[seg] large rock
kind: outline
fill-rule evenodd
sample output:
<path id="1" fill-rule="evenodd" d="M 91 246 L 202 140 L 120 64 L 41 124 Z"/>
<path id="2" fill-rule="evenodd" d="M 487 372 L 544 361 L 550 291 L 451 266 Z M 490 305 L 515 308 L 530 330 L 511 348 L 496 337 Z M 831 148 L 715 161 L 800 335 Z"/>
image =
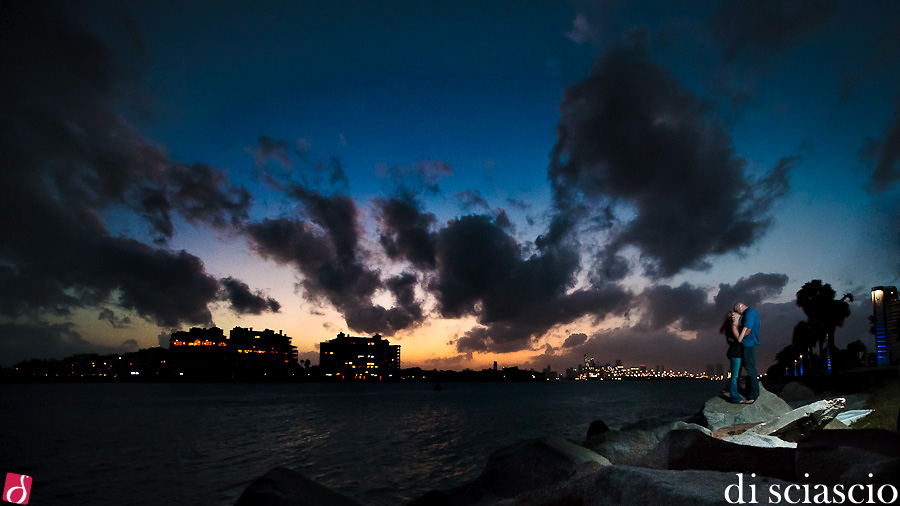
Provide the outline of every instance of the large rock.
<path id="1" fill-rule="evenodd" d="M 760 397 L 752 404 L 734 404 L 720 397 L 711 398 L 704 404 L 703 414 L 709 428 L 714 431 L 721 428 L 742 423 L 765 422 L 789 412 L 791 408 L 785 401 L 768 391 L 760 384 Z"/>
<path id="2" fill-rule="evenodd" d="M 818 400 L 822 397 L 808 386 L 797 381 L 794 381 L 786 384 L 778 393 L 778 396 L 789 403 L 798 402 L 809 402 Z"/>
<path id="3" fill-rule="evenodd" d="M 769 436 L 774 436 L 786 441 L 795 442 L 803 440 L 813 431 L 822 429 L 842 411 L 846 401 L 842 398 L 835 399 L 818 401 L 790 411 L 780 416 L 749 429 L 747 433 Z"/>
<path id="4" fill-rule="evenodd" d="M 733 436 L 741 434 L 762 422 L 755 422 L 753 423 L 747 423 L 737 424 L 721 428 L 711 432 L 712 437 L 719 439 L 724 439 L 730 436 Z"/>
<path id="5" fill-rule="evenodd" d="M 611 465 L 610 461 L 590 450 L 557 437 L 526 440 L 498 450 L 491 455 L 483 472 L 470 484 L 445 492 L 433 491 L 409 503 L 410 506 L 424 506 L 494 504 L 566 481 L 580 469 L 595 469 Z"/>
<path id="6" fill-rule="evenodd" d="M 611 431 L 610 430 L 603 420 L 599 420 L 592 421 L 588 429 L 587 438 L 589 439 L 593 436 L 607 432 Z"/>
<path id="7" fill-rule="evenodd" d="M 277 467 L 256 479 L 246 488 L 234 506 L 360 506 L 357 502 L 330 490 L 326 487 L 311 480 L 299 473 L 282 467 Z"/>
<path id="8" fill-rule="evenodd" d="M 783 440 L 778 437 L 769 435 L 756 434 L 748 431 L 737 435 L 727 436 L 722 440 L 732 443 L 748 446 L 753 446 L 763 448 L 797 448 L 797 442 L 790 442 Z"/>
<path id="9" fill-rule="evenodd" d="M 582 444 L 587 448 L 609 459 L 611 463 L 618 465 L 644 465 L 649 453 L 655 448 L 666 434 L 673 430 L 695 430 L 708 435 L 710 430 L 698 425 L 677 421 L 678 422 L 637 424 L 625 427 L 620 430 L 613 430 L 591 436 Z"/>
<path id="10" fill-rule="evenodd" d="M 810 437 L 798 444 L 796 463 L 798 477 L 810 474 L 808 480 L 815 483 L 900 483 L 900 436 L 897 432 L 877 429 L 859 429 L 861 430 L 819 431 L 812 433 Z M 873 478 L 868 477 L 869 472 L 873 474 Z"/>

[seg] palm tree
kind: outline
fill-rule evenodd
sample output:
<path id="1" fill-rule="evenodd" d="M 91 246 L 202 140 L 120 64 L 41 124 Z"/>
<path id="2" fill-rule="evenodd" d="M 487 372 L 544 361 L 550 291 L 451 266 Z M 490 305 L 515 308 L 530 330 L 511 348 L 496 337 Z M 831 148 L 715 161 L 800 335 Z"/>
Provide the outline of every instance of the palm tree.
<path id="1" fill-rule="evenodd" d="M 830 285 L 819 280 L 813 280 L 803 285 L 796 295 L 796 303 L 806 314 L 810 332 L 814 341 L 819 343 L 819 352 L 821 356 L 825 345 L 826 362 L 835 355 L 834 335 L 837 327 L 843 326 L 846 317 L 850 315 L 850 307 L 848 301 L 853 302 L 852 294 L 847 293 L 839 300 L 835 300 L 836 293 Z M 831 368 L 827 364 L 826 368 Z"/>

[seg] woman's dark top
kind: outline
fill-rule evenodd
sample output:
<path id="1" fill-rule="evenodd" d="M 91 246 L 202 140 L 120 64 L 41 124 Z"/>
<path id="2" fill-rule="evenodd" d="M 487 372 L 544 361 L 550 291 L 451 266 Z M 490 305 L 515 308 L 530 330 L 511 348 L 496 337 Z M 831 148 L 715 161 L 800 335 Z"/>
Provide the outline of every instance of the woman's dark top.
<path id="1" fill-rule="evenodd" d="M 727 353 L 727 358 L 731 359 L 734 358 L 741 358 L 742 354 L 742 350 L 741 345 L 735 338 L 731 337 L 728 340 L 729 345 Z"/>

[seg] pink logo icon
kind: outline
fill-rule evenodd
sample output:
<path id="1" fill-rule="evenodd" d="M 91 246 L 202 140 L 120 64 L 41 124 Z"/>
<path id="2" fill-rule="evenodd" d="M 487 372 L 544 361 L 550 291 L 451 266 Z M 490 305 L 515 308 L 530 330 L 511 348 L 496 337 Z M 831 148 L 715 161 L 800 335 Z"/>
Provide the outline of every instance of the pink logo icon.
<path id="1" fill-rule="evenodd" d="M 28 504 L 32 481 L 32 477 L 13 473 L 7 473 L 5 484 L 3 491 L 3 501 L 16 504 Z"/>

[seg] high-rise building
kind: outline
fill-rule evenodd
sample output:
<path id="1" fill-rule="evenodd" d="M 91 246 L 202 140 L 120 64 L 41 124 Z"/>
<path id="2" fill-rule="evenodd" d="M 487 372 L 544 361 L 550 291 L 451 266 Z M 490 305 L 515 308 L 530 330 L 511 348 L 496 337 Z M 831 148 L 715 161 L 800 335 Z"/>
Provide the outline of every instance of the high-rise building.
<path id="1" fill-rule="evenodd" d="M 188 377 L 221 378 L 252 377 L 267 376 L 271 377 L 288 375 L 297 362 L 297 348 L 291 345 L 291 338 L 281 331 L 277 333 L 270 329 L 258 330 L 237 327 L 233 328 L 227 338 L 221 328 L 192 328 L 188 331 L 173 332 L 170 339 L 170 364 L 172 370 Z"/>
<path id="2" fill-rule="evenodd" d="M 223 349 L 227 347 L 227 339 L 224 334 L 223 330 L 217 327 L 207 328 L 199 328 L 195 327 L 188 330 L 190 331 L 179 331 L 172 333 L 170 340 L 170 348 L 175 349 L 198 350 L 208 350 L 218 347 Z"/>
<path id="3" fill-rule="evenodd" d="M 874 324 L 876 347 L 875 352 L 878 365 L 887 365 L 900 359 L 900 335 L 898 335 L 898 320 L 900 320 L 900 303 L 897 288 L 893 286 L 877 286 L 872 288 L 872 297 L 874 317 Z"/>
<path id="4" fill-rule="evenodd" d="M 251 354 L 265 357 L 272 362 L 297 363 L 297 348 L 291 345 L 291 338 L 280 331 L 276 334 L 274 330 L 266 329 L 261 331 L 248 328 L 235 327 L 230 331 L 229 344 L 238 354 Z"/>
<path id="5" fill-rule="evenodd" d="M 400 345 L 392 345 L 378 334 L 370 338 L 351 336 L 340 332 L 335 339 L 320 343 L 320 368 L 327 377 L 352 380 L 387 380 L 400 371 Z"/>

